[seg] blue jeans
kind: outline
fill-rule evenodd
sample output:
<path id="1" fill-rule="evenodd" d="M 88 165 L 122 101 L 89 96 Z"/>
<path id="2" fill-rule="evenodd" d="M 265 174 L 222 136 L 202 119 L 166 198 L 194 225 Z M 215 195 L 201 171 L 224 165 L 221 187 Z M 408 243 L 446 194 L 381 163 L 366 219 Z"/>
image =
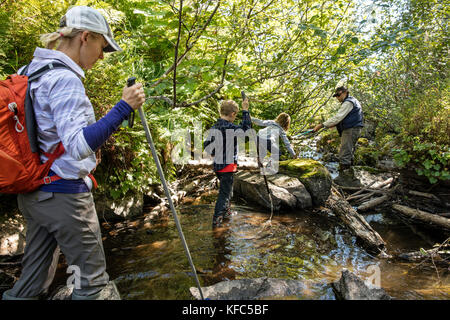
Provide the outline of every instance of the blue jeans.
<path id="1" fill-rule="evenodd" d="M 216 174 L 220 182 L 219 193 L 218 198 L 216 202 L 213 220 L 217 218 L 224 215 L 230 207 L 230 204 L 232 196 L 234 176 L 234 173 L 230 172 L 226 172 L 222 173 L 216 172 Z"/>

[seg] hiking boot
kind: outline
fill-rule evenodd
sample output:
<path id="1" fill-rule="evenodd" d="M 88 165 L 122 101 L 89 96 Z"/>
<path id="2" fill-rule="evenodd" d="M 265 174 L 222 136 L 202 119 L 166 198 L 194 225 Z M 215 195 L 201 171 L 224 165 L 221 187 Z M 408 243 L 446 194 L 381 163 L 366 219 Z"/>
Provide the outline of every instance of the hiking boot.
<path id="1" fill-rule="evenodd" d="M 334 179 L 334 183 L 335 183 L 341 186 L 348 187 L 362 187 L 362 185 L 359 180 L 355 176 L 353 170 L 354 169 L 350 167 L 350 169 L 344 170 L 339 170 L 339 176 Z"/>
<path id="2" fill-rule="evenodd" d="M 213 229 L 221 227 L 223 222 L 223 216 L 219 216 L 217 217 L 213 217 L 212 227 Z"/>

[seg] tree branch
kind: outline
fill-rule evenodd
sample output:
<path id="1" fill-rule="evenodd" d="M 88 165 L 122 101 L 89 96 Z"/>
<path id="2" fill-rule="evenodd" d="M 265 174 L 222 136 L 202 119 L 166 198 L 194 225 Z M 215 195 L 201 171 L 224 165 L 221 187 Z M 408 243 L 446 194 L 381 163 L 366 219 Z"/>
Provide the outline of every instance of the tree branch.
<path id="1" fill-rule="evenodd" d="M 179 17 L 178 33 L 176 46 L 175 47 L 174 67 L 173 74 L 174 72 L 173 79 L 173 104 L 176 105 L 177 98 L 176 95 L 176 87 L 177 73 L 176 75 L 177 70 L 178 50 L 181 35 L 182 19 L 183 0 L 180 0 Z"/>
<path id="2" fill-rule="evenodd" d="M 185 51 L 171 67 L 165 71 L 163 75 L 155 82 L 150 85 L 150 88 L 156 87 L 158 85 L 182 62 L 187 55 L 188 52 L 193 48 L 195 44 L 201 36 L 201 35 L 210 23 L 213 17 L 217 11 L 220 5 L 220 0 L 218 0 L 216 6 L 211 14 L 208 19 L 199 31 L 195 34 L 195 38 L 192 43 L 188 44 L 186 44 L 186 49 Z"/>

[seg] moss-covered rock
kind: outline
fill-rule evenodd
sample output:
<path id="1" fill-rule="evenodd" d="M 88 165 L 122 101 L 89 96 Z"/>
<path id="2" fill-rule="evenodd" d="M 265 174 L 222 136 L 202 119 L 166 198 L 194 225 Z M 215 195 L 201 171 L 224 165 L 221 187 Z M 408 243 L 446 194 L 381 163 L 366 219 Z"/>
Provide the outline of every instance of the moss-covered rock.
<path id="1" fill-rule="evenodd" d="M 282 161 L 279 164 L 279 168 L 280 172 L 299 179 L 311 195 L 314 205 L 317 206 L 323 205 L 330 195 L 332 182 L 331 175 L 325 167 L 317 161 L 310 159 L 296 159 L 292 160 Z"/>

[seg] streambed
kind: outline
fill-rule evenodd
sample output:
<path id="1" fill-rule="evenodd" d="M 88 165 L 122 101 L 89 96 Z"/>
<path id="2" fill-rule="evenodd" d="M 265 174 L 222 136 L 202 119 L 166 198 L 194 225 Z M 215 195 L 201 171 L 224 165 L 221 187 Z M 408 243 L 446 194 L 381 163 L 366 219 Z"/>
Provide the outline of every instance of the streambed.
<path id="1" fill-rule="evenodd" d="M 275 215 L 270 226 L 266 222 L 270 215 L 247 206 L 237 199 L 237 205 L 231 207 L 238 212 L 220 230 L 212 231 L 211 226 L 212 204 L 179 208 L 180 221 L 195 264 L 199 272 L 199 278 L 202 286 L 208 286 L 221 281 L 245 278 L 268 277 L 300 280 L 307 284 L 304 291 L 291 299 L 336 299 L 329 283 L 339 279 L 343 268 L 349 269 L 365 280 L 379 267 L 382 287 L 395 299 L 450 299 L 450 275 L 441 269 L 439 286 L 436 270 L 429 266 L 372 257 L 356 244 L 356 239 L 337 224 L 334 217 L 325 213 L 304 211 Z M 107 257 L 108 273 L 116 282 L 123 299 L 192 299 L 188 289 L 196 285 L 172 218 L 164 218 L 154 222 L 150 228 L 142 228 L 129 232 L 119 233 L 113 237 L 107 237 L 104 242 Z M 365 217 L 387 242 L 388 252 L 395 253 L 414 251 L 429 246 L 401 221 L 382 213 L 373 213 Z"/>

